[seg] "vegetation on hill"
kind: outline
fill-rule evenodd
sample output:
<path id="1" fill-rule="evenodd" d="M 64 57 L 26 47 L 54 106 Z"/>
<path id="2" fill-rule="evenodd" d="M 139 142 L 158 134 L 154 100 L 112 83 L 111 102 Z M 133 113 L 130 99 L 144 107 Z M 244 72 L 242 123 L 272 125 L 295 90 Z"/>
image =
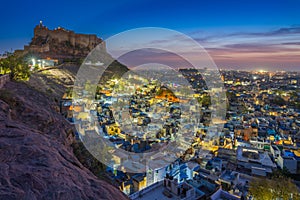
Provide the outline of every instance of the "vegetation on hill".
<path id="1" fill-rule="evenodd" d="M 100 178 L 102 178 L 101 175 L 105 170 L 106 166 L 100 162 L 86 149 L 84 145 L 81 141 L 78 141 L 74 143 L 73 142 L 72 146 L 74 154 L 77 158 L 81 164 L 82 164 L 87 168 L 95 175 Z"/>
<path id="2" fill-rule="evenodd" d="M 3 74 L 10 74 L 10 78 L 13 80 L 18 80 L 16 81 L 23 80 L 28 80 L 30 76 L 30 68 L 26 61 L 25 61 L 24 57 L 20 57 L 13 55 L 9 55 L 7 58 L 3 59 L 0 60 L 0 67 Z"/>
<path id="3" fill-rule="evenodd" d="M 299 193 L 297 187 L 287 175 L 284 171 L 277 171 L 272 175 L 271 179 L 256 179 L 251 181 L 250 184 L 249 192 L 254 198 L 259 200 L 262 199 L 268 200 L 277 199 L 279 198 L 283 200 L 298 199 L 300 198 Z"/>

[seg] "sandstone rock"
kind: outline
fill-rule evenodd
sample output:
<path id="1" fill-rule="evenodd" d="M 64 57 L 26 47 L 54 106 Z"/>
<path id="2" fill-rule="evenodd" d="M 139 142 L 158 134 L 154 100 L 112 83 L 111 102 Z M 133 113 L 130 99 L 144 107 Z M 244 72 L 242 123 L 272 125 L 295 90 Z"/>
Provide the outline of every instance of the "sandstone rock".
<path id="1" fill-rule="evenodd" d="M 116 199 L 120 200 L 128 198 L 116 188 L 97 178 L 80 163 L 74 155 L 71 146 L 73 139 L 70 135 L 71 126 L 57 113 L 52 109 L 55 104 L 46 95 L 35 90 L 22 83 L 9 82 L 5 87 L 11 94 L 15 102 L 5 102 L 5 99 L 0 99 L 0 199 L 73 199 Z"/>

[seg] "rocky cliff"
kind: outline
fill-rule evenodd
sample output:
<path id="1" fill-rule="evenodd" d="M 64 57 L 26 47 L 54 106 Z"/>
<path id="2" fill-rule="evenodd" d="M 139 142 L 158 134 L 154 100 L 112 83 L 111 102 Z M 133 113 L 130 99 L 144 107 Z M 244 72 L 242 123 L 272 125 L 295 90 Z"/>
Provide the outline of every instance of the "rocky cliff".
<path id="1" fill-rule="evenodd" d="M 73 142 L 73 127 L 65 121 L 57 111 L 57 99 L 68 84 L 72 82 L 72 75 L 60 69 L 54 69 L 57 71 L 38 74 L 33 75 L 29 83 L 8 82 L 0 92 L 0 199 L 105 199 L 127 199 L 127 197 L 117 189 L 103 181 L 98 179 L 80 163 L 74 155 L 71 146 Z M 55 79 L 56 75 L 60 77 Z"/>

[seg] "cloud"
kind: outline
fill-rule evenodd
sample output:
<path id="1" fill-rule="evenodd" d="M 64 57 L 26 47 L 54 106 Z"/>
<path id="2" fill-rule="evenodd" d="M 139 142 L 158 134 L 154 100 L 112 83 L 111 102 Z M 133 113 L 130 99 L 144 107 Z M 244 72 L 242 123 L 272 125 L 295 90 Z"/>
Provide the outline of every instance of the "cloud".
<path id="1" fill-rule="evenodd" d="M 239 66 L 243 69 L 255 68 L 255 66 L 265 66 L 269 69 L 280 69 L 284 66 L 290 69 L 294 69 L 298 70 L 300 66 L 300 26 L 294 26 L 292 27 L 285 27 L 272 30 L 245 32 L 237 32 L 225 33 L 220 31 L 208 32 L 202 30 L 193 32 L 188 34 L 205 49 L 217 64 L 221 68 L 226 67 L 227 69 L 230 65 Z M 135 59 L 140 60 L 153 61 L 157 60 L 163 63 L 176 66 L 182 66 L 186 64 L 179 59 L 179 58 L 168 53 L 156 52 L 152 52 L 151 54 L 143 52 L 143 56 L 139 55 L 132 56 L 131 60 Z M 189 49 L 189 46 L 186 46 L 188 39 L 175 35 L 174 35 L 166 39 L 152 41 L 158 48 L 174 42 L 179 45 L 181 49 Z M 193 54 L 192 49 L 190 49 L 194 59 L 198 56 Z M 199 55 L 198 59 L 201 59 Z"/>
<path id="2" fill-rule="evenodd" d="M 280 43 L 283 45 L 300 45 L 300 41 L 298 42 L 290 42 Z"/>
<path id="3" fill-rule="evenodd" d="M 251 34 L 258 35 L 268 36 L 272 36 L 276 35 L 276 36 L 280 35 L 280 36 L 288 34 L 288 35 L 293 34 L 300 34 L 300 27 L 289 27 L 287 28 L 281 28 L 274 31 L 267 32 L 263 33 L 253 33 Z"/>
<path id="4" fill-rule="evenodd" d="M 195 36 L 194 39 L 198 41 L 207 41 L 215 39 L 233 37 L 247 37 L 251 36 L 253 37 L 257 37 L 264 36 L 262 37 L 269 36 L 275 36 L 294 35 L 299 35 L 300 33 L 300 26 L 296 25 L 298 26 L 289 27 L 285 27 L 274 30 L 269 31 L 271 30 L 260 32 L 240 32 L 242 31 L 227 33 L 215 33 L 208 35 L 202 30 L 190 32 L 190 35 Z M 198 35 L 203 35 L 206 34 L 206 36 L 200 37 L 197 38 L 197 34 Z"/>
<path id="5" fill-rule="evenodd" d="M 299 69 L 300 63 L 300 26 L 295 27 L 281 28 L 272 31 L 258 32 L 237 32 L 224 34 L 224 33 L 208 35 L 208 36 L 200 38 L 196 38 L 197 41 L 201 43 L 210 54 L 218 65 L 223 66 L 228 64 L 228 63 L 246 67 L 257 65 L 266 65 L 274 68 L 285 65 L 291 67 L 292 65 L 295 69 Z"/>

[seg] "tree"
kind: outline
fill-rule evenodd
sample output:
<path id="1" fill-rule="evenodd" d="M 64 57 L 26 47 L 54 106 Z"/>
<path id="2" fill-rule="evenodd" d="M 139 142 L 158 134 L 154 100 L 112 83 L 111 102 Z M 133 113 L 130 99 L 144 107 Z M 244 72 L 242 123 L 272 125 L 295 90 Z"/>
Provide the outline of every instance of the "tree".
<path id="1" fill-rule="evenodd" d="M 209 107 L 211 104 L 211 98 L 209 94 L 204 94 L 202 98 L 199 99 L 199 103 L 201 103 L 202 107 Z"/>
<path id="2" fill-rule="evenodd" d="M 276 105 L 282 106 L 286 105 L 286 104 L 285 100 L 281 97 L 279 96 L 275 96 L 274 99 L 271 99 L 271 103 L 275 104 Z"/>
<path id="3" fill-rule="evenodd" d="M 10 71 L 8 61 L 7 59 L 1 59 L 0 62 L 0 74 L 8 74 Z"/>
<path id="4" fill-rule="evenodd" d="M 249 192 L 254 198 L 258 200 L 262 199 L 267 200 L 272 200 L 278 198 L 285 200 L 290 200 L 292 196 L 294 200 L 300 197 L 298 193 L 297 186 L 288 178 L 277 174 L 270 179 L 255 179 L 250 182 L 250 185 Z"/>
<path id="5" fill-rule="evenodd" d="M 30 76 L 30 69 L 28 65 L 24 60 L 22 57 L 18 57 L 14 55 L 11 55 L 6 58 L 2 60 L 0 65 L 7 71 L 5 72 L 10 72 L 10 75 L 11 79 L 16 80 L 28 80 Z"/>
<path id="6" fill-rule="evenodd" d="M 99 175 L 105 170 L 106 166 L 100 162 L 89 152 L 81 141 L 79 141 L 77 142 L 72 144 L 73 150 L 74 153 L 78 160 L 94 174 L 97 176 Z"/>
<path id="7" fill-rule="evenodd" d="M 249 194 L 250 193 L 255 199 L 259 200 L 262 199 L 267 200 L 271 200 L 272 198 L 272 193 L 270 191 L 270 180 L 264 179 L 255 179 L 250 182 Z"/>

